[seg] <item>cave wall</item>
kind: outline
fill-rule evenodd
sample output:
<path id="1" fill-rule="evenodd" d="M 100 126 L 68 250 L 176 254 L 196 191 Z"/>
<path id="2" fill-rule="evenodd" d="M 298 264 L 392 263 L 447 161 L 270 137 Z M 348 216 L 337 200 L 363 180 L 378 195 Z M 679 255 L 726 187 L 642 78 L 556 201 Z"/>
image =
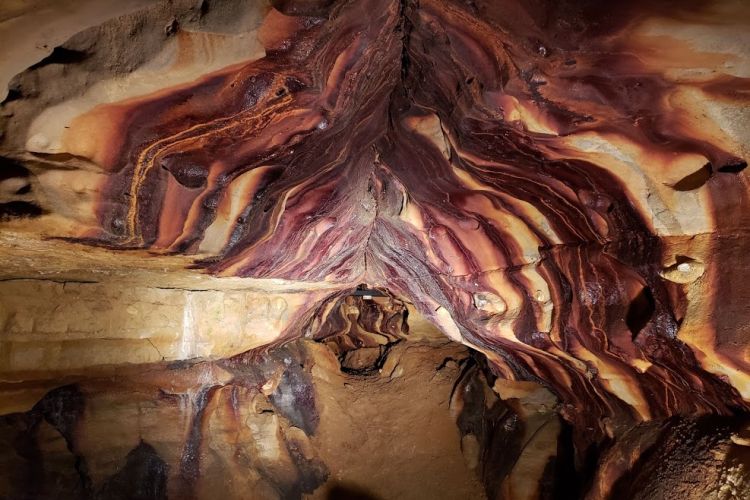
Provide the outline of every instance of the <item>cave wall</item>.
<path id="1" fill-rule="evenodd" d="M 241 463 L 184 464 L 199 400 L 209 421 L 229 397 L 233 411 L 251 415 L 261 374 L 248 383 L 225 363 L 274 364 L 296 340 L 325 344 L 345 376 L 375 376 L 391 356 L 383 348 L 408 333 L 435 331 L 470 350 L 473 365 L 454 380 L 466 393 L 452 405 L 460 445 L 484 490 L 492 498 L 534 498 L 540 496 L 741 498 L 747 490 L 746 422 L 750 398 L 748 181 L 750 9 L 740 1 L 652 2 L 385 0 L 51 2 L 36 0 L 0 5 L 0 178 L 0 403 L 11 470 L 21 466 L 25 479 L 4 478 L 5 495 L 45 496 L 57 486 L 72 494 L 113 496 L 131 481 L 145 484 L 143 495 L 207 496 L 221 477 L 241 476 Z M 289 454 L 226 495 L 252 488 L 283 496 L 311 493 L 328 480 L 309 432 L 284 416 L 271 425 Z M 136 425 L 108 459 L 79 446 L 71 427 L 106 418 L 117 420 L 153 402 L 152 424 L 178 420 L 165 447 Z M 378 289 L 391 299 L 370 308 L 352 295 L 357 288 Z M 219 417 L 204 433 L 218 444 L 230 439 Z M 110 459 L 110 464 L 90 476 L 81 464 Z M 105 399 L 114 386 L 122 386 L 122 402 Z M 241 430 L 251 456 L 255 431 Z"/>

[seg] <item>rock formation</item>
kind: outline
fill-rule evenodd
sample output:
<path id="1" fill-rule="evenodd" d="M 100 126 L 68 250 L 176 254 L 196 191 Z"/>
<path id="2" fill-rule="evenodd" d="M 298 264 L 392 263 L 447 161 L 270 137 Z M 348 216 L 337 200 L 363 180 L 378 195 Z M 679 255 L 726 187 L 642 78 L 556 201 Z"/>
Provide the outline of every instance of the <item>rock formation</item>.
<path id="1" fill-rule="evenodd" d="M 39 0 L 0 5 L 0 99 L 0 465 L 0 498 L 747 498 L 750 490 L 750 191 L 746 169 L 750 148 L 750 9 L 743 1 L 435 0 L 164 0 L 58 2 Z"/>

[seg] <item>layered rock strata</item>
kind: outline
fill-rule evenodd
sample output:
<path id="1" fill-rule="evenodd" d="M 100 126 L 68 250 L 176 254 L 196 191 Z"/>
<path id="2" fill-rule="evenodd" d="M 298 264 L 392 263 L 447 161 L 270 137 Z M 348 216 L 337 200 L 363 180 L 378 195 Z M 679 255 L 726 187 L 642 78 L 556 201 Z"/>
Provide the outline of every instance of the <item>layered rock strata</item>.
<path id="1" fill-rule="evenodd" d="M 522 470 L 547 479 L 551 489 L 593 497 L 662 495 L 661 487 L 682 492 L 678 471 L 688 471 L 691 455 L 707 470 L 705 495 L 739 494 L 747 485 L 731 464 L 747 464 L 744 431 L 750 396 L 747 143 L 750 11 L 740 2 L 555 2 L 404 0 L 232 2 L 138 2 L 127 8 L 84 2 L 68 10 L 47 3 L 36 13 L 11 4 L 0 19 L 4 39 L 22 39 L 0 68 L 10 86 L 0 109 L 0 265 L 0 372 L 5 396 L 0 408 L 34 432 L 58 431 L 76 463 L 81 458 L 66 426 L 47 415 L 55 401 L 85 401 L 125 366 L 147 366 L 161 392 L 168 377 L 185 378 L 184 390 L 220 391 L 203 395 L 215 403 L 243 392 L 233 362 L 261 372 L 298 338 L 325 345 L 346 377 L 375 377 L 412 333 L 438 328 L 448 339 L 472 349 L 472 365 L 459 379 L 465 412 L 454 412 L 462 448 L 480 450 L 481 459 L 468 460 L 491 498 L 532 496 L 545 489 L 523 485 Z M 329 477 L 315 457 L 303 454 L 290 481 L 272 480 L 268 495 L 310 494 Z M 151 471 L 178 467 L 146 441 L 132 446 L 132 468 L 147 462 Z M 511 442 L 544 437 L 537 454 L 497 465 L 495 454 Z M 566 441 L 575 484 L 560 485 L 552 464 Z M 681 465 L 665 469 L 655 457 L 671 453 Z M 104 492 L 79 477 L 77 485 L 89 496 Z M 204 375 L 215 382 L 196 382 L 196 359 Z M 308 438 L 315 432 L 286 416 Z M 181 433 L 182 458 L 191 438 Z M 234 406 L 246 412 L 252 396 Z"/>

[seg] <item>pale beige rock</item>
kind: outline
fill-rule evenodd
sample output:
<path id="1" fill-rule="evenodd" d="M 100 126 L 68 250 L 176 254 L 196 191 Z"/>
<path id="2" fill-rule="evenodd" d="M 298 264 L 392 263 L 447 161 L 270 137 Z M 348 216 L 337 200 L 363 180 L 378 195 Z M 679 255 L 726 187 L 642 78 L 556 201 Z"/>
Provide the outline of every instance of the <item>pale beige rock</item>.
<path id="1" fill-rule="evenodd" d="M 139 251 L 122 254 L 105 249 L 74 244 L 6 230 L 0 233 L 0 326 L 0 374 L 8 380 L 21 373 L 26 377 L 45 373 L 75 370 L 96 366 L 230 356 L 273 341 L 313 304 L 342 286 L 335 284 L 213 277 L 187 268 L 193 260 L 189 257 L 157 256 Z"/>
<path id="2" fill-rule="evenodd" d="M 11 280 L 0 282 L 0 294 L 5 297 L 0 307 L 0 375 L 10 379 L 21 372 L 28 378 L 34 372 L 44 373 L 82 369 L 95 366 L 206 358 L 228 357 L 271 342 L 294 323 L 294 319 L 317 301 L 315 292 L 274 294 L 267 291 L 239 290 L 195 290 L 175 288 L 134 286 L 112 280 L 95 283 L 57 282 L 46 280 Z"/>
<path id="3" fill-rule="evenodd" d="M 4 100 L 8 91 L 8 83 L 12 77 L 50 54 L 54 48 L 64 42 L 71 36 L 88 27 L 97 25 L 107 20 L 139 9 L 153 3 L 155 0 L 134 0 L 126 2 L 115 0 L 78 0 L 74 1 L 38 0 L 27 1 L 21 0 L 11 0 L 0 7 L 0 46 L 8 48 L 13 46 L 13 50 L 4 50 L 0 62 L 0 101 Z"/>

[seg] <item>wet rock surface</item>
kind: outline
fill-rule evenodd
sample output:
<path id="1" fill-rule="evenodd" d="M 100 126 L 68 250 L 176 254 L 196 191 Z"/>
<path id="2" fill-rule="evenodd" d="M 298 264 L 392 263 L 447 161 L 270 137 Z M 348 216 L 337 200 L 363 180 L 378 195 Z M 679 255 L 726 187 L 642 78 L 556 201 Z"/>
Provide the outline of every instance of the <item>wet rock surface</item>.
<path id="1" fill-rule="evenodd" d="M 52 2 L 36 0 L 0 6 L 0 180 L 0 498 L 249 498 L 348 498 L 743 498 L 750 494 L 747 422 L 750 406 L 750 223 L 748 207 L 750 8 L 738 1 L 653 2 L 393 0 L 288 1 L 174 0 Z"/>

